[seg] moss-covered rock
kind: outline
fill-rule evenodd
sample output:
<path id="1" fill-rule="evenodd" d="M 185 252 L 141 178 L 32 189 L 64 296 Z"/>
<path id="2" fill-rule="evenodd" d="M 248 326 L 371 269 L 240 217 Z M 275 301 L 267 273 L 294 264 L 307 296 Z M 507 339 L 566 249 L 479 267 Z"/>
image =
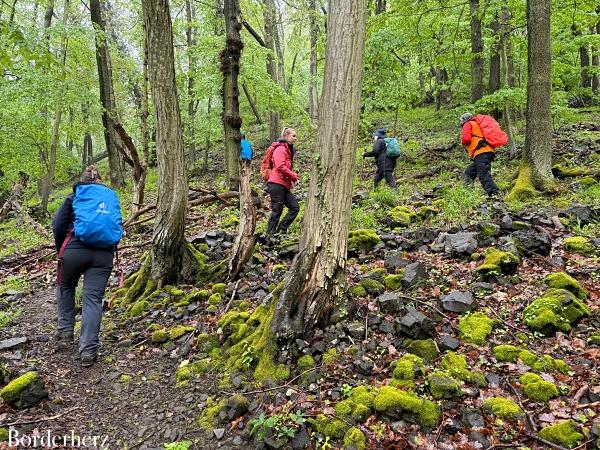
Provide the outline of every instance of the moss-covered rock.
<path id="1" fill-rule="evenodd" d="M 565 250 L 570 251 L 574 253 L 585 255 L 590 255 L 595 253 L 595 246 L 586 238 L 582 236 L 575 236 L 573 237 L 565 238 L 563 242 L 563 246 Z"/>
<path id="2" fill-rule="evenodd" d="M 372 229 L 359 229 L 350 231 L 348 241 L 348 250 L 357 252 L 360 251 L 369 251 L 378 244 L 381 240 L 377 233 Z"/>
<path id="3" fill-rule="evenodd" d="M 407 352 L 429 361 L 435 360 L 439 355 L 439 350 L 434 340 L 430 338 L 431 339 L 409 341 L 405 347 Z"/>
<path id="4" fill-rule="evenodd" d="M 557 371 L 564 374 L 568 374 L 571 370 L 571 367 L 561 359 L 556 359 L 549 355 L 543 355 L 539 357 L 534 353 L 528 350 L 522 350 L 518 356 L 521 361 L 528 366 L 535 372 L 546 372 Z"/>
<path id="5" fill-rule="evenodd" d="M 430 392 L 433 397 L 437 399 L 448 399 L 461 396 L 462 392 L 460 385 L 448 372 L 436 371 L 429 375 L 427 379 Z"/>
<path id="6" fill-rule="evenodd" d="M 451 376 L 456 379 L 479 387 L 487 386 L 487 379 L 483 373 L 469 370 L 468 367 L 465 355 L 454 353 L 456 352 L 448 352 L 442 359 L 441 364 L 442 368 Z"/>
<path id="7" fill-rule="evenodd" d="M 159 344 L 162 343 L 167 342 L 169 338 L 169 334 L 167 330 L 165 329 L 161 329 L 154 331 L 151 336 L 151 342 L 155 344 Z"/>
<path id="8" fill-rule="evenodd" d="M 546 333 L 551 333 L 557 330 L 567 332 L 571 330 L 573 324 L 582 318 L 591 315 L 590 309 L 572 293 L 564 289 L 552 289 L 535 300 L 523 310 L 524 322 L 531 328 Z"/>
<path id="9" fill-rule="evenodd" d="M 224 295 L 226 291 L 227 287 L 228 286 L 224 283 L 215 283 L 212 287 L 211 289 L 212 293 L 216 293 L 222 295 Z"/>
<path id="10" fill-rule="evenodd" d="M 396 290 L 401 288 L 402 286 L 402 280 L 404 276 L 404 272 L 399 274 L 392 274 L 385 277 L 384 281 L 385 287 L 392 290 Z"/>
<path id="11" fill-rule="evenodd" d="M 338 419 L 334 419 L 330 418 L 323 414 L 322 414 L 309 421 L 314 428 L 320 433 L 327 437 L 333 438 L 335 439 L 342 438 L 349 427 L 346 423 Z"/>
<path id="12" fill-rule="evenodd" d="M 549 401 L 550 399 L 558 397 L 559 394 L 558 389 L 554 383 L 542 379 L 539 375 L 532 373 L 526 373 L 520 377 L 520 381 L 523 386 L 523 391 L 527 397 L 533 400 L 545 403 Z"/>
<path id="13" fill-rule="evenodd" d="M 584 438 L 584 436 L 579 430 L 576 422 L 573 419 L 565 421 L 543 428 L 539 433 L 540 437 L 556 444 L 569 448 L 573 448 L 581 444 Z"/>
<path id="14" fill-rule="evenodd" d="M 186 334 L 194 331 L 196 327 L 180 325 L 176 325 L 176 326 L 170 328 L 169 331 L 169 339 L 172 340 L 176 340 Z"/>
<path id="15" fill-rule="evenodd" d="M 518 358 L 521 351 L 519 347 L 513 345 L 507 344 L 498 345 L 493 348 L 493 353 L 496 358 L 498 362 L 516 362 Z"/>
<path id="16" fill-rule="evenodd" d="M 385 286 L 380 282 L 373 279 L 365 279 L 361 280 L 360 284 L 369 294 L 376 295 L 382 294 L 385 290 Z"/>
<path id="17" fill-rule="evenodd" d="M 348 290 L 352 298 L 362 298 L 367 296 L 368 294 L 365 288 L 360 284 L 357 284 L 353 286 Z"/>
<path id="18" fill-rule="evenodd" d="M 282 264 L 277 264 L 273 266 L 271 271 L 274 277 L 279 277 L 285 274 L 288 270 L 286 266 Z"/>
<path id="19" fill-rule="evenodd" d="M 322 360 L 323 364 L 327 365 L 332 363 L 338 360 L 339 358 L 339 354 L 336 348 L 334 347 L 325 352 L 322 356 Z"/>
<path id="20" fill-rule="evenodd" d="M 483 403 L 484 410 L 491 412 L 495 416 L 502 419 L 507 419 L 518 420 L 525 416 L 518 404 L 511 400 L 503 397 L 493 397 L 485 400 Z"/>
<path id="21" fill-rule="evenodd" d="M 401 383 L 394 382 L 392 383 L 398 387 L 414 387 L 414 380 L 416 377 L 425 373 L 425 366 L 422 358 L 413 354 L 407 353 L 403 357 L 396 361 L 392 376 L 393 380 L 401 381 Z"/>
<path id="22" fill-rule="evenodd" d="M 482 312 L 478 312 L 471 314 L 460 316 L 458 327 L 462 337 L 467 342 L 479 345 L 483 345 L 488 337 L 492 332 L 495 321 L 490 318 Z"/>
<path id="23" fill-rule="evenodd" d="M 367 440 L 365 434 L 359 429 L 355 427 L 351 427 L 345 434 L 343 440 L 345 449 L 350 448 L 357 450 L 363 450 L 366 448 L 366 444 Z"/>
<path id="24" fill-rule="evenodd" d="M 206 405 L 201 414 L 198 420 L 198 423 L 201 429 L 208 431 L 212 431 L 216 427 L 218 423 L 218 416 L 221 411 L 226 405 L 226 399 L 222 399 L 218 402 L 212 398 L 208 397 Z"/>
<path id="25" fill-rule="evenodd" d="M 48 395 L 43 382 L 38 373 L 34 371 L 30 371 L 10 381 L 0 392 L 0 398 L 12 406 L 17 409 L 24 409 L 33 406 Z"/>
<path id="26" fill-rule="evenodd" d="M 315 362 L 314 358 L 310 355 L 304 355 L 298 359 L 297 364 L 298 370 L 303 371 L 307 370 L 314 367 L 315 366 Z"/>
<path id="27" fill-rule="evenodd" d="M 211 306 L 217 306 L 221 304 L 222 302 L 222 297 L 220 293 L 214 293 L 213 295 L 212 293 L 208 299 L 208 304 Z"/>
<path id="28" fill-rule="evenodd" d="M 385 386 L 380 389 L 374 400 L 374 406 L 376 411 L 383 413 L 392 417 L 398 418 L 402 417 L 403 413 L 408 412 L 416 416 L 419 423 L 425 427 L 434 427 L 438 420 L 440 415 L 440 410 L 438 405 L 430 401 L 422 399 L 414 394 L 406 392 L 390 386 Z"/>
<path id="29" fill-rule="evenodd" d="M 553 273 L 546 276 L 545 281 L 550 288 L 563 289 L 567 290 L 573 293 L 578 299 L 584 300 L 587 296 L 587 292 L 576 279 L 567 274 L 563 272 L 559 272 L 557 273 Z"/>
<path id="30" fill-rule="evenodd" d="M 130 317 L 137 317 L 141 315 L 145 312 L 148 307 L 148 301 L 144 300 L 139 300 L 133 304 L 129 310 L 129 313 Z"/>
<path id="31" fill-rule="evenodd" d="M 520 258 L 512 253 L 500 250 L 496 248 L 489 247 L 486 252 L 484 262 L 475 270 L 479 275 L 484 277 L 489 275 L 496 274 L 511 275 L 515 274 L 519 264 L 520 264 Z"/>
<path id="32" fill-rule="evenodd" d="M 393 208 L 387 212 L 386 216 L 389 224 L 393 227 L 407 227 L 417 217 L 414 211 L 409 207 L 404 205 L 400 205 Z"/>

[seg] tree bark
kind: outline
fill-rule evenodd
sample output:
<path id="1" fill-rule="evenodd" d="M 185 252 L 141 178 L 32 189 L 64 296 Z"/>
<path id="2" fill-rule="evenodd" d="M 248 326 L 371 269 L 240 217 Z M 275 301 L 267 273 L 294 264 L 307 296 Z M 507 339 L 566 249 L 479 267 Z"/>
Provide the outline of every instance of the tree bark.
<path id="1" fill-rule="evenodd" d="M 56 108 L 52 130 L 48 161 L 47 162 L 47 171 L 43 178 L 41 185 L 41 205 L 42 211 L 47 211 L 49 197 L 52 190 L 55 174 L 57 154 L 57 150 L 60 134 L 60 126 L 62 118 L 63 106 L 63 95 L 65 87 L 64 81 L 66 70 L 66 65 L 67 45 L 68 41 L 66 28 L 69 18 L 69 12 L 70 0 L 65 0 L 62 22 L 63 32 L 61 39 L 60 52 L 59 60 L 61 65 L 61 81 L 59 81 L 59 85 Z"/>
<path id="2" fill-rule="evenodd" d="M 511 13 L 507 6 L 501 10 L 500 18 L 502 25 L 500 30 L 502 63 L 504 68 L 504 86 L 510 88 L 515 87 L 514 66 L 511 55 L 510 34 L 508 31 L 511 19 Z M 512 158 L 517 158 L 518 154 L 518 150 L 515 139 L 516 133 L 514 124 L 516 114 L 513 108 L 505 101 L 503 117 L 504 115 L 505 126 L 509 140 L 509 153 Z"/>
<path id="3" fill-rule="evenodd" d="M 491 22 L 490 27 L 493 32 L 494 41 L 490 58 L 490 64 L 489 87 L 488 92 L 492 94 L 500 89 L 501 69 L 501 56 L 502 38 L 500 34 L 501 27 L 497 17 Z"/>
<path id="4" fill-rule="evenodd" d="M 148 56 L 148 72 L 154 108 L 154 121 L 156 129 L 156 148 L 158 167 L 158 187 L 156 217 L 151 250 L 150 277 L 157 282 L 159 288 L 164 284 L 194 281 L 196 271 L 196 264 L 188 248 L 185 238 L 185 222 L 187 210 L 188 187 L 180 111 L 176 87 L 172 26 L 168 0 L 142 0 Z"/>
<path id="5" fill-rule="evenodd" d="M 320 150 L 313 166 L 298 255 L 294 260 L 285 281 L 285 286 L 278 300 L 272 323 L 272 330 L 278 338 L 289 338 L 293 336 L 306 334 L 318 324 L 326 324 L 336 302 L 342 302 L 345 294 L 347 243 L 354 171 L 355 151 L 359 120 L 365 32 L 366 5 L 364 0 L 347 1 L 343 0 L 330 0 L 327 42 L 327 52 L 323 91 L 320 107 L 320 125 L 316 146 Z"/>
<path id="6" fill-rule="evenodd" d="M 45 13 L 44 16 L 44 29 L 46 32 L 46 38 L 49 40 L 50 37 L 47 31 L 48 29 L 51 25 L 54 12 L 54 0 L 47 0 Z"/>
<path id="7" fill-rule="evenodd" d="M 318 67 L 318 56 L 317 52 L 318 32 L 317 15 L 316 0 L 310 0 L 309 3 L 310 27 L 310 64 L 309 71 L 310 75 L 309 84 L 309 115 L 313 124 L 318 123 L 318 89 L 317 85 Z"/>
<path id="8" fill-rule="evenodd" d="M 13 4 L 12 4 L 8 25 L 9 23 L 9 28 L 13 24 L 16 11 L 17 1 L 19 0 L 13 0 Z"/>
<path id="9" fill-rule="evenodd" d="M 117 187 L 125 186 L 124 163 L 119 150 L 120 143 L 114 125 L 117 120 L 117 114 L 116 103 L 113 84 L 111 63 L 106 30 L 106 21 L 103 14 L 101 0 L 90 0 L 90 8 L 91 20 L 94 25 L 95 31 L 96 55 L 99 83 L 99 89 L 101 102 L 103 107 L 102 118 L 106 148 L 109 156 L 109 168 L 111 185 Z"/>
<path id="10" fill-rule="evenodd" d="M 276 84 L 280 86 L 279 73 L 276 57 L 275 43 L 274 36 L 277 31 L 276 24 L 276 8 L 274 0 L 264 0 L 264 27 L 265 45 L 270 51 L 267 57 L 267 71 L 272 81 Z M 274 141 L 281 135 L 280 117 L 280 113 L 271 108 L 270 117 L 270 139 Z"/>
<path id="11" fill-rule="evenodd" d="M 484 88 L 483 87 L 484 69 L 485 63 L 482 55 L 484 46 L 481 25 L 480 10 L 479 0 L 470 0 L 471 35 L 471 51 L 472 55 L 471 70 L 472 80 L 471 97 L 471 101 L 475 102 L 483 97 Z"/>
<path id="12" fill-rule="evenodd" d="M 191 168 L 195 166 L 197 158 L 197 149 L 195 139 L 195 126 L 194 128 L 195 116 L 194 87 L 195 81 L 194 77 L 195 69 L 195 59 L 192 52 L 195 45 L 194 28 L 194 24 L 196 17 L 195 9 L 193 0 L 186 0 L 186 15 L 187 23 L 186 36 L 188 55 L 188 81 L 187 85 L 188 103 L 188 146 L 188 155 Z"/>
<path id="13" fill-rule="evenodd" d="M 386 0 L 376 0 L 376 3 L 375 14 L 378 15 L 383 13 L 386 12 Z"/>
<path id="14" fill-rule="evenodd" d="M 592 76 L 591 82 L 593 91 L 596 95 L 600 94 L 600 45 L 592 45 L 592 67 L 595 73 Z M 595 33 L 599 38 L 600 34 L 600 7 L 596 8 L 596 13 L 599 17 L 597 24 L 591 28 L 591 33 Z"/>
<path id="15" fill-rule="evenodd" d="M 548 190 L 553 179 L 551 168 L 552 164 L 552 150 L 551 77 L 550 20 L 551 13 L 549 0 L 527 0 L 528 68 L 528 77 L 525 145 L 519 170 L 519 177 L 509 196 L 511 198 L 523 198 L 535 189 L 543 191 Z"/>
<path id="16" fill-rule="evenodd" d="M 242 83 L 242 85 L 243 91 L 247 99 L 253 113 L 256 119 L 256 123 L 258 124 L 262 124 L 263 122 L 257 107 L 256 102 L 250 93 L 246 83 Z"/>
<path id="17" fill-rule="evenodd" d="M 222 119 L 224 128 L 227 183 L 228 189 L 232 191 L 238 189 L 239 181 L 239 170 L 238 163 L 240 155 L 240 130 L 242 123 L 239 108 L 239 92 L 238 81 L 240 66 L 241 53 L 243 46 L 240 35 L 241 25 L 239 18 L 239 0 L 225 0 L 224 8 L 226 39 L 225 48 L 221 53 L 220 58 L 221 64 L 220 69 L 223 75 L 223 108 Z"/>

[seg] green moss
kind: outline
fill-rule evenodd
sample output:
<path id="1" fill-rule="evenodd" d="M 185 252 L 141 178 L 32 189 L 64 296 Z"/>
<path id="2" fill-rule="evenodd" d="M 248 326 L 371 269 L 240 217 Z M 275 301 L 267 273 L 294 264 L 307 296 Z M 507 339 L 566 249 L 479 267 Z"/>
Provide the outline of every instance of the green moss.
<path id="1" fill-rule="evenodd" d="M 571 325 L 583 317 L 592 315 L 590 309 L 570 292 L 563 289 L 552 289 L 541 296 L 524 309 L 523 313 L 525 322 L 531 329 L 547 332 L 551 332 L 557 329 L 566 332 L 571 331 Z"/>
<path id="2" fill-rule="evenodd" d="M 191 300 L 198 301 L 204 301 L 208 299 L 210 295 L 209 291 L 205 289 L 202 289 L 190 294 L 191 298 Z"/>
<path id="3" fill-rule="evenodd" d="M 420 208 L 419 209 L 417 213 L 418 217 L 422 219 L 425 219 L 436 216 L 439 212 L 437 209 L 429 206 L 424 206 Z"/>
<path id="4" fill-rule="evenodd" d="M 482 387 L 487 386 L 487 381 L 485 377 L 482 373 L 469 370 L 465 356 L 454 352 L 448 352 L 442 359 L 441 364 L 442 368 L 446 370 L 450 376 L 458 380 L 477 386 Z"/>
<path id="5" fill-rule="evenodd" d="M 38 373 L 34 371 L 30 371 L 14 379 L 7 384 L 0 392 L 0 397 L 5 401 L 10 403 L 18 399 L 25 390 L 28 389 L 31 384 L 35 382 L 39 379 Z"/>
<path id="6" fill-rule="evenodd" d="M 342 421 L 337 419 L 331 419 L 324 415 L 320 415 L 310 421 L 310 422 L 317 431 L 325 436 L 336 439 L 338 438 L 342 438 L 349 426 Z"/>
<path id="7" fill-rule="evenodd" d="M 581 285 L 578 281 L 569 275 L 563 272 L 559 272 L 557 273 L 553 273 L 546 276 L 545 281 L 548 286 L 552 288 L 560 289 L 564 289 L 569 291 L 573 293 L 576 297 L 582 300 L 587 297 L 587 292 Z"/>
<path id="8" fill-rule="evenodd" d="M 310 355 L 305 355 L 301 357 L 300 357 L 297 362 L 297 366 L 299 371 L 305 371 L 315 366 L 315 362 L 314 358 Z"/>
<path id="9" fill-rule="evenodd" d="M 124 383 L 130 382 L 134 379 L 133 378 L 131 375 L 127 374 L 121 374 L 118 379 L 119 382 Z"/>
<path id="10" fill-rule="evenodd" d="M 483 345 L 488 337 L 491 333 L 495 322 L 491 318 L 480 312 L 467 315 L 460 316 L 458 327 L 462 337 L 466 341 L 478 345 Z"/>
<path id="11" fill-rule="evenodd" d="M 585 255 L 590 255 L 595 253 L 595 247 L 587 238 L 580 236 L 565 238 L 563 242 L 563 246 L 565 250 L 570 251 L 574 253 Z"/>
<path id="12" fill-rule="evenodd" d="M 385 286 L 381 283 L 380 282 L 373 279 L 365 279 L 361 280 L 360 284 L 369 294 L 373 294 L 377 295 L 382 294 L 385 290 Z"/>
<path id="13" fill-rule="evenodd" d="M 487 237 L 491 237 L 497 234 L 498 232 L 498 225 L 491 223 L 487 222 L 480 225 L 480 229 L 482 234 Z"/>
<path id="14" fill-rule="evenodd" d="M 396 290 L 401 288 L 402 286 L 402 280 L 404 276 L 404 274 L 392 274 L 387 276 L 386 276 L 384 281 L 385 287 L 392 290 Z"/>
<path id="15" fill-rule="evenodd" d="M 431 339 L 419 340 L 410 341 L 406 347 L 407 352 L 420 357 L 428 361 L 432 361 L 436 359 L 439 354 L 439 350 L 434 340 L 430 338 Z"/>
<path id="16" fill-rule="evenodd" d="M 322 360 L 323 364 L 327 365 L 332 363 L 338 360 L 339 359 L 339 355 L 337 350 L 335 347 L 326 351 L 322 356 Z"/>
<path id="17" fill-rule="evenodd" d="M 195 327 L 190 326 L 178 325 L 177 325 L 169 329 L 169 339 L 171 340 L 175 340 L 181 337 L 185 334 L 195 331 Z"/>
<path id="18" fill-rule="evenodd" d="M 288 270 L 286 266 L 282 264 L 277 264 L 272 267 L 272 274 L 275 276 L 283 275 L 283 274 L 287 273 Z"/>
<path id="19" fill-rule="evenodd" d="M 434 427 L 438 420 L 440 415 L 439 406 L 430 401 L 422 399 L 411 393 L 405 392 L 390 386 L 384 386 L 378 392 L 374 400 L 374 406 L 377 411 L 397 418 L 403 411 L 407 411 L 416 415 L 422 426 L 429 427 Z"/>
<path id="20" fill-rule="evenodd" d="M 347 419 L 351 417 L 354 407 L 354 402 L 349 399 L 338 402 L 334 408 L 337 416 L 343 419 Z"/>
<path id="21" fill-rule="evenodd" d="M 493 353 L 496 358 L 500 362 L 516 362 L 522 349 L 513 345 L 507 344 L 502 345 L 498 345 L 493 348 Z"/>
<path id="22" fill-rule="evenodd" d="M 9 440 L 9 431 L 7 428 L 3 427 L 1 428 L 0 429 L 0 442 L 5 442 Z"/>
<path id="23" fill-rule="evenodd" d="M 533 175 L 531 167 L 528 163 L 522 162 L 519 168 L 518 176 L 511 190 L 505 199 L 507 202 L 524 201 L 530 200 L 536 197 L 538 193 L 533 184 Z"/>
<path id="24" fill-rule="evenodd" d="M 448 399 L 461 396 L 462 392 L 460 385 L 454 378 L 452 378 L 448 372 L 436 371 L 427 377 L 430 392 L 433 397 L 437 399 Z"/>
<path id="25" fill-rule="evenodd" d="M 227 287 L 228 286 L 224 283 L 216 283 L 212 286 L 211 291 L 214 293 L 212 294 L 217 294 L 224 295 L 226 291 Z"/>
<path id="26" fill-rule="evenodd" d="M 222 300 L 221 294 L 219 293 L 213 293 L 208 299 L 208 304 L 212 306 L 217 306 L 221 304 Z"/>
<path id="27" fill-rule="evenodd" d="M 374 229 L 359 229 L 350 231 L 348 241 L 348 251 L 369 251 L 378 244 L 381 240 L 377 234 Z"/>
<path id="28" fill-rule="evenodd" d="M 176 288 L 172 286 L 166 286 L 164 289 L 164 291 L 170 294 L 171 296 L 176 297 L 180 297 L 184 296 L 185 292 L 182 290 L 178 288 Z"/>
<path id="29" fill-rule="evenodd" d="M 477 268 L 476 271 L 479 275 L 484 276 L 491 274 L 496 274 L 513 275 L 516 271 L 520 262 L 519 257 L 509 252 L 502 251 L 495 248 L 491 247 L 487 249 L 485 256 L 484 263 Z"/>
<path id="30" fill-rule="evenodd" d="M 203 430 L 208 431 L 212 431 L 217 425 L 217 418 L 220 412 L 226 405 L 226 399 L 221 399 L 218 403 L 210 397 L 207 399 L 207 403 L 200 416 L 198 420 L 199 425 Z"/>
<path id="31" fill-rule="evenodd" d="M 362 404 L 356 404 L 352 412 L 352 419 L 358 422 L 362 422 L 366 421 L 369 416 L 371 415 L 371 411 L 370 407 L 367 406 Z"/>
<path id="32" fill-rule="evenodd" d="M 543 380 L 539 375 L 532 373 L 527 373 L 520 377 L 520 381 L 523 386 L 523 391 L 527 397 L 537 401 L 545 403 L 549 401 L 550 399 L 558 397 L 559 393 L 555 384 L 551 382 Z"/>
<path id="33" fill-rule="evenodd" d="M 129 316 L 132 317 L 137 317 L 141 315 L 147 308 L 149 303 L 145 300 L 139 300 L 132 305 L 129 311 Z"/>
<path id="34" fill-rule="evenodd" d="M 574 420 L 570 419 L 544 428 L 539 432 L 539 436 L 549 441 L 567 448 L 573 448 L 581 444 L 585 436 L 579 431 L 577 424 Z"/>
<path id="35" fill-rule="evenodd" d="M 387 216 L 393 226 L 398 227 L 405 227 L 409 225 L 417 217 L 413 210 L 409 207 L 404 205 L 400 205 L 395 207 L 387 212 Z"/>
<path id="36" fill-rule="evenodd" d="M 524 416 L 523 412 L 517 403 L 511 400 L 506 398 L 500 397 L 493 397 L 484 401 L 483 404 L 484 409 L 490 412 L 499 418 L 504 419 L 509 419 L 518 420 Z"/>
<path id="37" fill-rule="evenodd" d="M 167 330 L 165 329 L 161 329 L 154 331 L 151 336 L 151 342 L 157 344 L 166 342 L 169 338 L 169 334 Z"/>
<path id="38" fill-rule="evenodd" d="M 396 362 L 392 376 L 395 380 L 410 381 L 414 381 L 415 377 L 425 372 L 425 366 L 422 358 L 413 354 L 407 353 Z"/>
<path id="39" fill-rule="evenodd" d="M 355 403 L 357 405 L 361 405 L 365 406 L 369 408 L 373 407 L 374 398 L 374 394 L 365 386 L 358 386 L 352 390 L 352 394 L 351 398 Z"/>
<path id="40" fill-rule="evenodd" d="M 362 431 L 355 427 L 352 427 L 345 433 L 343 441 L 345 447 L 349 447 L 358 450 L 363 450 L 366 448 L 366 444 L 367 440 L 365 435 Z"/>
<path id="41" fill-rule="evenodd" d="M 366 289 L 360 284 L 356 284 L 349 289 L 349 292 L 352 298 L 362 298 L 367 296 L 368 295 Z"/>

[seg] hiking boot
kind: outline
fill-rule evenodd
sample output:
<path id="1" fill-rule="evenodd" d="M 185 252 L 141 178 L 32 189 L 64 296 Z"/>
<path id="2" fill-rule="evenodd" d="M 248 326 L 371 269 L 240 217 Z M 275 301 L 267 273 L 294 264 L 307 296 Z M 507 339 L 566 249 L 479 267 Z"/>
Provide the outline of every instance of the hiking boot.
<path id="1" fill-rule="evenodd" d="M 72 331 L 58 331 L 55 336 L 57 341 L 71 342 L 75 341 L 74 340 L 74 332 Z"/>
<path id="2" fill-rule="evenodd" d="M 98 354 L 82 353 L 80 358 L 82 366 L 85 367 L 91 367 L 94 363 L 96 359 L 97 355 Z"/>

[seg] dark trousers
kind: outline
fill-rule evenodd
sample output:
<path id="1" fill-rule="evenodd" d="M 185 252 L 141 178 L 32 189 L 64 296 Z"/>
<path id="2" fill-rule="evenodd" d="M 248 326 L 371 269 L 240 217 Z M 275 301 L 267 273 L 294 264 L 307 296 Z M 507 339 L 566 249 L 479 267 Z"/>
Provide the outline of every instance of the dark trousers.
<path id="1" fill-rule="evenodd" d="M 466 183 L 473 183 L 477 177 L 486 193 L 490 196 L 496 194 L 499 190 L 498 186 L 495 183 L 492 178 L 491 171 L 491 164 L 496 154 L 492 152 L 487 152 L 476 156 L 468 168 L 464 172 L 463 178 Z"/>
<path id="2" fill-rule="evenodd" d="M 391 188 L 398 188 L 393 175 L 393 170 L 385 170 L 381 167 L 378 167 L 377 171 L 374 178 L 374 188 L 376 189 L 380 181 L 385 179 L 388 184 Z"/>
<path id="3" fill-rule="evenodd" d="M 278 231 L 282 233 L 285 233 L 300 211 L 298 200 L 290 191 L 280 184 L 274 183 L 267 183 L 267 191 L 271 198 L 271 212 L 268 223 L 267 233 L 272 234 Z M 288 208 L 288 211 L 284 218 L 280 222 L 280 218 L 283 212 L 284 206 Z"/>
<path id="4" fill-rule="evenodd" d="M 113 253 L 109 250 L 76 248 L 72 249 L 67 248 L 64 253 L 62 264 L 62 285 L 57 288 L 58 318 L 58 332 L 72 332 L 75 324 L 75 292 L 79 279 L 83 274 L 82 318 L 79 348 L 80 353 L 95 354 L 99 347 L 99 334 L 103 310 L 102 303 L 104 293 L 113 265 Z"/>

